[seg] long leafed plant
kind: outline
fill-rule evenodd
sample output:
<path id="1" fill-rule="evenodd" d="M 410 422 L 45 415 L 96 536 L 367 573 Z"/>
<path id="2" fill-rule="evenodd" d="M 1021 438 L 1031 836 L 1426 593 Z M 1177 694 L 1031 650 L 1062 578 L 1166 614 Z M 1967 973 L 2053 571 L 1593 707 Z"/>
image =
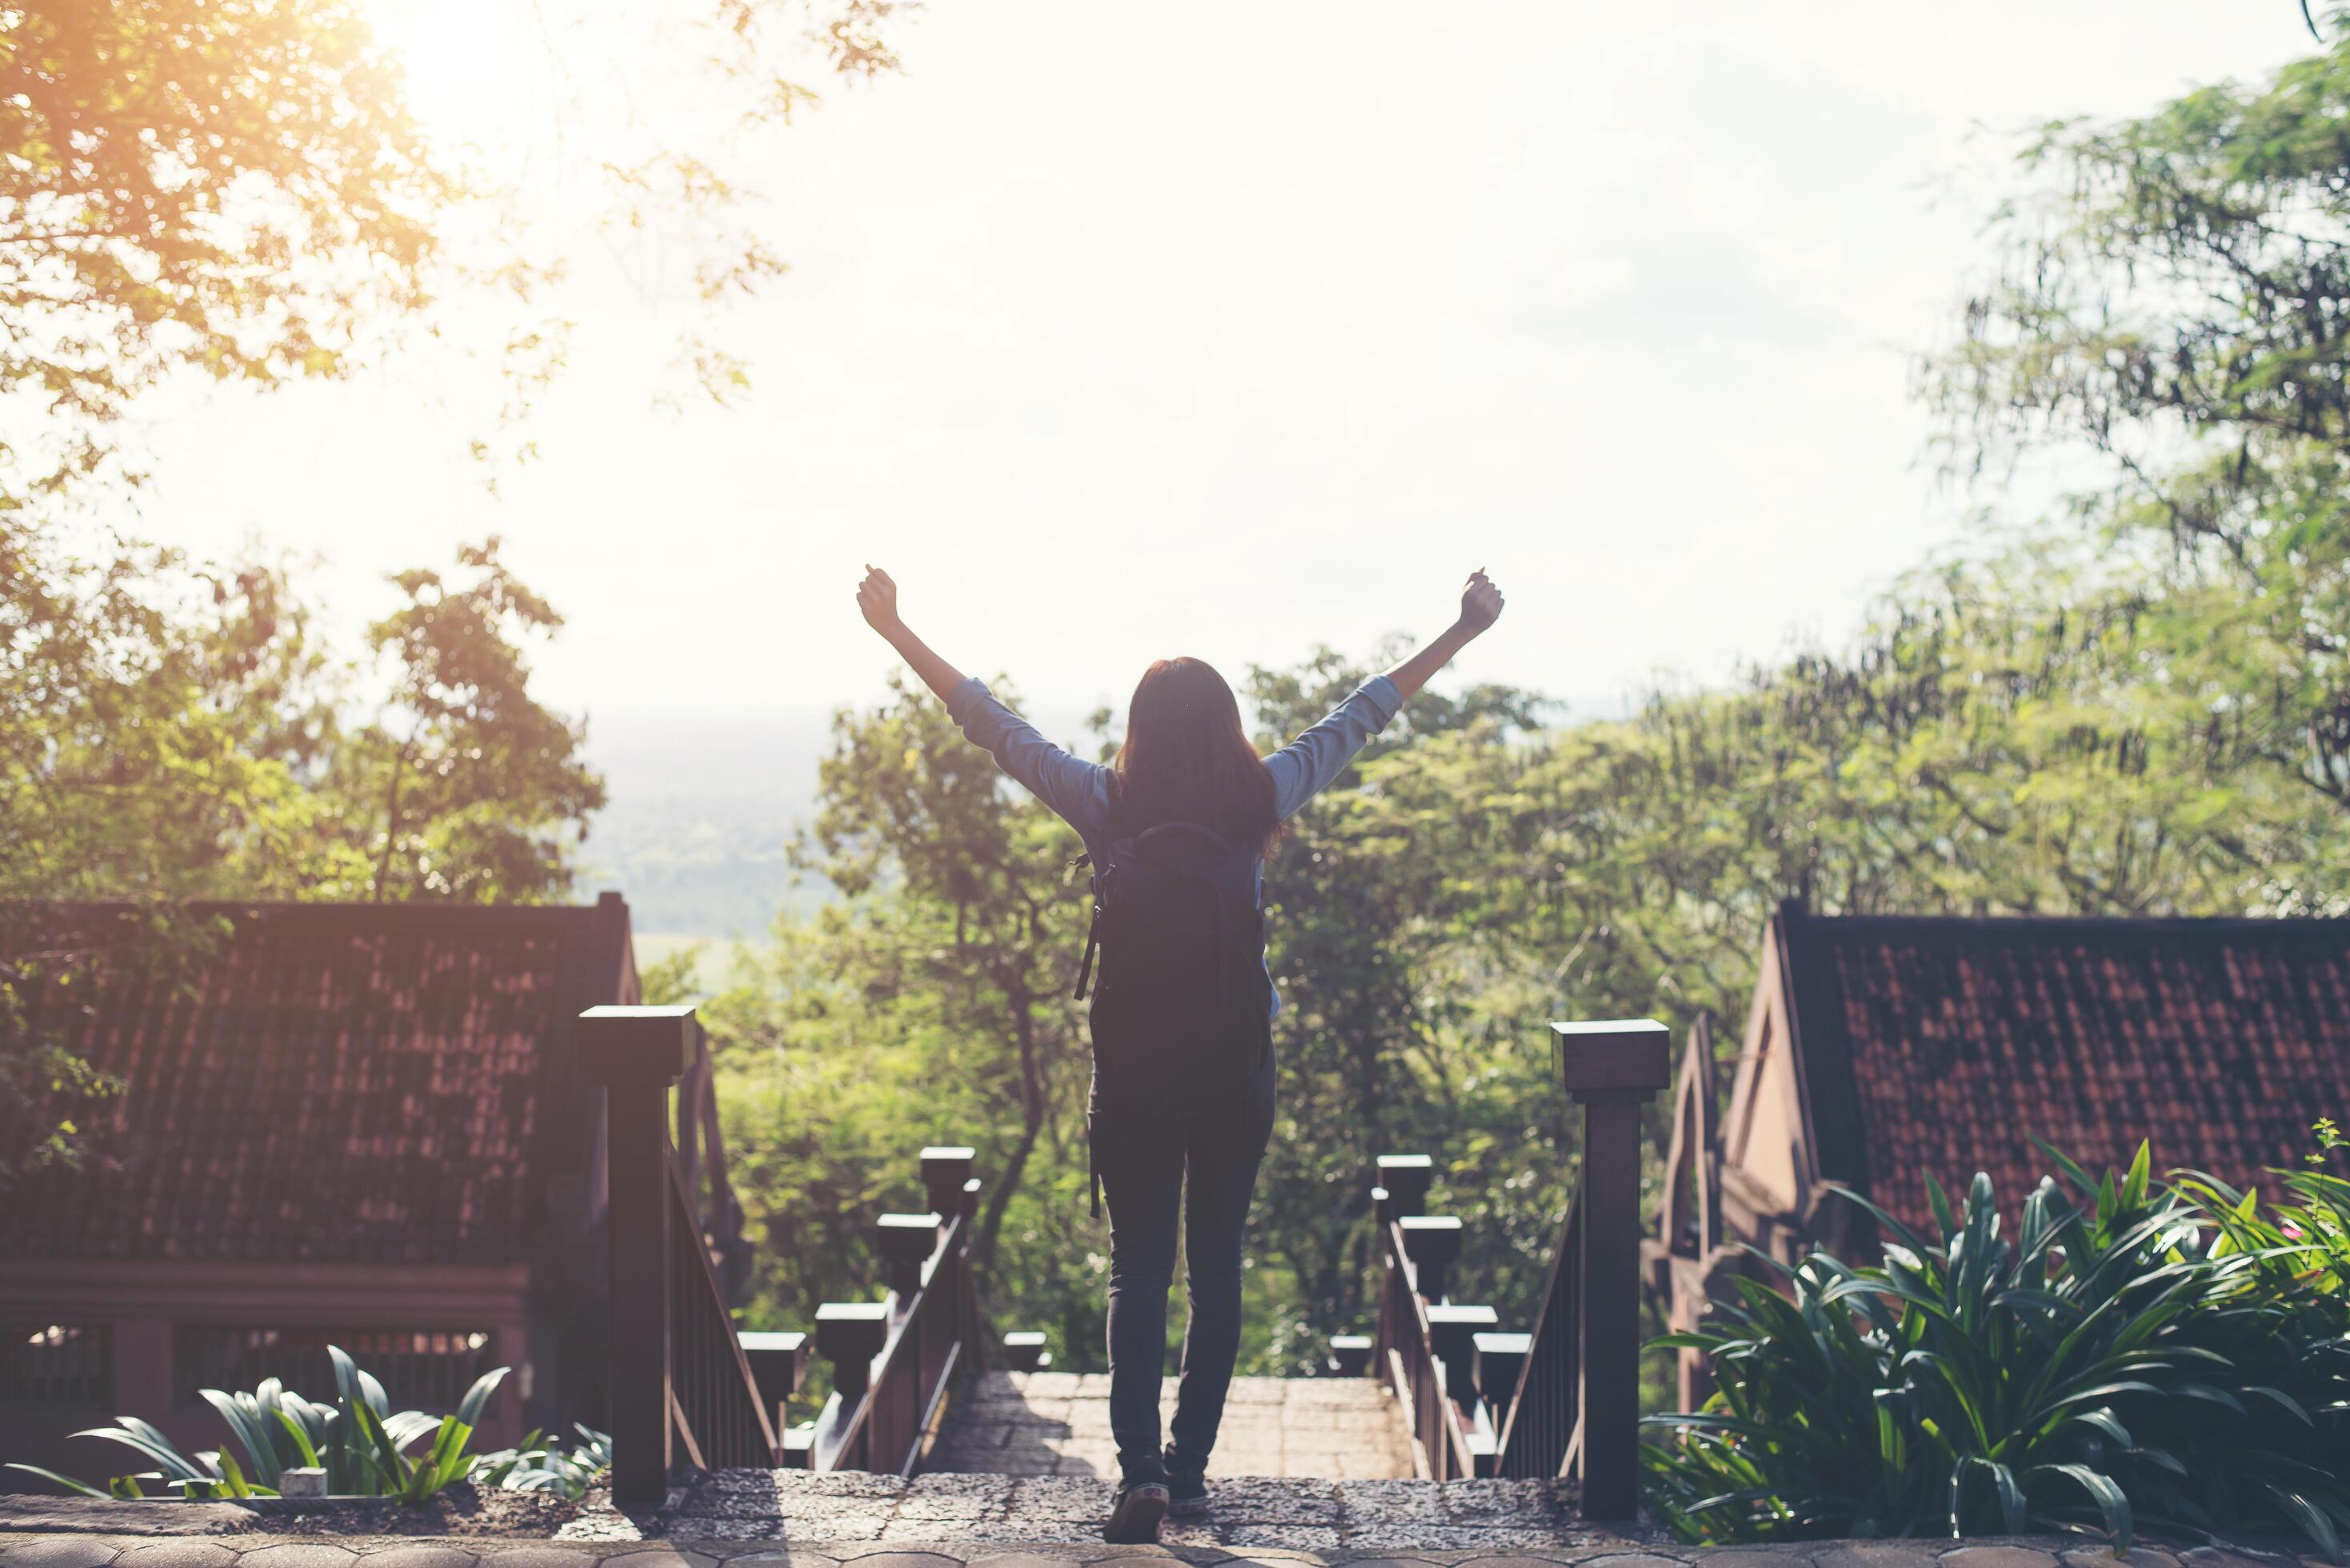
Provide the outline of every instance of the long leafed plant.
<path id="1" fill-rule="evenodd" d="M 154 1470 L 114 1477 L 104 1490 L 42 1467 L 18 1463 L 7 1467 L 36 1474 L 79 1494 L 99 1497 L 146 1496 L 145 1481 L 157 1482 L 167 1494 L 197 1499 L 276 1496 L 284 1470 L 297 1468 L 321 1469 L 330 1495 L 393 1497 L 421 1502 L 456 1480 L 469 1479 L 481 1458 L 467 1451 L 484 1407 L 509 1369 L 496 1367 L 474 1381 L 453 1414 L 438 1417 L 412 1410 L 394 1412 L 381 1383 L 338 1347 L 328 1346 L 338 1394 L 333 1406 L 308 1400 L 271 1377 L 250 1392 L 200 1391 L 224 1421 L 246 1457 L 242 1463 L 225 1449 L 184 1455 L 158 1428 L 135 1417 L 118 1417 L 116 1425 L 72 1434 L 121 1444 L 152 1462 Z M 527 1474 L 529 1466 L 508 1466 L 504 1473 Z M 407 1451 L 430 1436 L 420 1455 Z"/>
<path id="2" fill-rule="evenodd" d="M 2258 1204 L 2233 1194 L 2234 1231 L 2194 1187 L 2153 1182 L 2144 1147 L 2126 1174 L 2095 1179 L 2052 1150 L 2067 1185 L 2046 1179 L 2022 1203 L 2013 1236 L 2005 1234 L 1989 1179 L 1978 1174 L 1959 1213 L 1929 1179 L 1939 1243 L 1929 1241 L 1861 1198 L 1887 1237 L 1881 1262 L 1859 1269 L 1818 1252 L 1791 1269 L 1758 1254 L 1773 1280 L 1741 1279 L 1703 1331 L 1660 1341 L 1711 1355 L 1719 1388 L 1703 1410 L 1650 1417 L 1660 1439 L 1643 1449 L 1651 1505 L 1688 1541 L 2086 1531 L 2126 1547 L 2141 1529 L 2208 1536 L 2290 1529 L 2337 1559 L 2350 1494 L 2322 1453 L 2341 1408 L 2342 1298 L 2326 1305 L 2248 1215 Z"/>

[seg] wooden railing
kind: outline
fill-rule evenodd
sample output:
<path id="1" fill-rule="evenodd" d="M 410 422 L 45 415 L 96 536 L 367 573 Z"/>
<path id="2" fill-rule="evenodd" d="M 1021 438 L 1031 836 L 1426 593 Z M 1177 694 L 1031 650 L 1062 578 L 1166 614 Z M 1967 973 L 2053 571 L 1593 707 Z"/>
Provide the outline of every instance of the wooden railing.
<path id="1" fill-rule="evenodd" d="M 863 1469 L 912 1476 L 927 1455 L 958 1380 L 983 1369 L 984 1336 L 973 1277 L 972 1243 L 981 1183 L 972 1176 L 974 1151 L 966 1147 L 934 1147 L 922 1150 L 921 1171 L 931 1212 L 881 1215 L 877 1227 L 877 1249 L 890 1267 L 890 1291 L 878 1303 L 827 1303 L 817 1309 L 816 1348 L 831 1363 L 834 1390 L 812 1430 L 787 1435 L 787 1463 L 820 1470 Z"/>
<path id="2" fill-rule="evenodd" d="M 1580 1337 L 1575 1333 L 1580 1284 L 1582 1191 L 1578 1186 L 1561 1230 L 1534 1333 L 1523 1336 L 1523 1363 L 1500 1418 L 1501 1432 L 1495 1474 L 1516 1479 L 1548 1478 L 1569 1474 L 1580 1408 Z"/>
<path id="3" fill-rule="evenodd" d="M 1453 1303 L 1448 1278 L 1462 1251 L 1460 1221 L 1424 1213 L 1434 1168 L 1428 1156 L 1382 1156 L 1372 1197 L 1385 1259 L 1379 1321 L 1370 1370 L 1388 1381 L 1409 1415 L 1416 1472 L 1437 1480 L 1473 1475 L 1580 1478 L 1586 1518 L 1627 1519 L 1636 1516 L 1640 1276 L 1639 1107 L 1668 1083 L 1667 1034 L 1656 1022 L 1553 1024 L 1560 1044 L 1564 1085 L 1584 1110 L 1583 1169 L 1565 1222 L 1534 1333 L 1502 1333 L 1492 1307 Z"/>
<path id="4" fill-rule="evenodd" d="M 725 1189 L 722 1158 L 696 1162 L 710 1180 L 711 1213 L 700 1214 L 669 1130 L 670 1090 L 691 1077 L 696 1085 L 681 1096 L 678 1126 L 714 1135 L 715 1118 L 701 1114 L 708 1082 L 708 1044 L 691 1007 L 607 1007 L 581 1013 L 578 1036 L 583 1069 L 605 1097 L 606 1245 L 608 1258 L 611 1364 L 608 1395 L 615 1502 L 629 1506 L 659 1506 L 667 1497 L 673 1459 L 699 1467 L 773 1467 L 782 1459 L 769 1412 L 778 1402 L 764 1391 L 733 1326 L 718 1267 L 738 1267 L 732 1193 Z"/>

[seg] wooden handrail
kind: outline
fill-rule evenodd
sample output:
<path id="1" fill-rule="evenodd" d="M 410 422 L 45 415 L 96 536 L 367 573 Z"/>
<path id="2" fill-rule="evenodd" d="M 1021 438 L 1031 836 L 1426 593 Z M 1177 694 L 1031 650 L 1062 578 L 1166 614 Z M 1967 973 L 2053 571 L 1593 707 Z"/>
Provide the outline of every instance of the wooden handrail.
<path id="1" fill-rule="evenodd" d="M 879 1225 L 880 1249 L 893 1268 L 892 1290 L 881 1303 L 825 1304 L 817 1314 L 817 1347 L 833 1362 L 835 1388 L 806 1444 L 792 1441 L 793 1460 L 818 1470 L 867 1469 L 910 1477 L 917 1471 L 934 1440 L 952 1390 L 964 1376 L 983 1369 L 984 1335 L 973 1276 L 972 1255 L 980 1183 L 969 1176 L 972 1153 L 967 1148 L 926 1149 L 923 1160 L 926 1194 L 949 1210 L 922 1216 L 884 1215 Z M 925 1253 L 913 1250 L 926 1230 L 931 1241 Z"/>
<path id="2" fill-rule="evenodd" d="M 1576 1332 L 1581 1244 L 1581 1192 L 1579 1185 L 1562 1227 L 1527 1355 L 1513 1387 L 1498 1439 L 1496 1474 L 1513 1479 L 1548 1479 L 1565 1475 L 1578 1426 L 1580 1385 L 1580 1339 Z"/>
<path id="3" fill-rule="evenodd" d="M 699 1231 L 684 1178 L 673 1159 L 669 1166 L 673 1200 L 671 1240 L 671 1417 L 696 1468 L 777 1468 L 777 1442 L 765 1398 L 725 1303 L 712 1258 L 713 1244 Z"/>
<path id="4" fill-rule="evenodd" d="M 1385 1224 L 1386 1269 L 1374 1366 L 1389 1384 L 1407 1413 L 1416 1475 L 1439 1481 L 1481 1474 L 1473 1438 L 1476 1429 L 1473 1390 L 1440 1355 L 1430 1309 L 1442 1310 L 1421 1293 L 1420 1268 L 1411 1260 L 1409 1237 L 1399 1217 Z"/>
<path id="5" fill-rule="evenodd" d="M 1437 1480 L 1474 1474 L 1523 1478 L 1581 1477 L 1585 1516 L 1603 1521 L 1637 1515 L 1639 1270 L 1639 1108 L 1667 1084 L 1667 1035 L 1661 1023 L 1629 1022 L 1552 1025 L 1561 1043 L 1565 1087 L 1585 1109 L 1583 1167 L 1565 1220 L 1534 1333 L 1502 1334 L 1489 1308 L 1457 1305 L 1447 1299 L 1448 1276 L 1461 1250 L 1458 1221 L 1422 1215 L 1433 1162 L 1421 1156 L 1382 1156 L 1373 1197 L 1385 1262 L 1378 1330 L 1370 1371 L 1388 1380 L 1409 1415 L 1416 1472 Z"/>
<path id="6" fill-rule="evenodd" d="M 764 1400 L 735 1332 L 712 1258 L 712 1231 L 696 1210 L 669 1132 L 670 1091 L 698 1066 L 706 1071 L 707 1044 L 692 1007 L 595 1007 L 580 1014 L 577 1040 L 584 1075 L 603 1091 L 605 1124 L 605 1214 L 611 1362 L 608 1420 L 612 1433 L 614 1501 L 629 1506 L 659 1506 L 666 1500 L 673 1458 L 693 1465 L 775 1465 L 781 1459 Z M 708 1169 L 713 1197 L 723 1191 L 723 1169 Z"/>

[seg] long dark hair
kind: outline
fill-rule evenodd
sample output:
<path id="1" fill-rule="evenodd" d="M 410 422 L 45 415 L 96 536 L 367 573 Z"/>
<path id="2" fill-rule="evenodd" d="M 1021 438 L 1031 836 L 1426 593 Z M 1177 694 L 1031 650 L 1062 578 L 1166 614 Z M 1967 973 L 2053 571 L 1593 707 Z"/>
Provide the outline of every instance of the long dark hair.
<path id="1" fill-rule="evenodd" d="M 1196 822 L 1238 846 L 1269 854 L 1282 835 L 1272 776 L 1247 736 L 1232 691 L 1219 673 L 1202 659 L 1179 658 L 1153 662 L 1142 675 L 1131 700 L 1125 737 L 1112 766 L 1112 826 L 1121 838 L 1171 821 Z"/>

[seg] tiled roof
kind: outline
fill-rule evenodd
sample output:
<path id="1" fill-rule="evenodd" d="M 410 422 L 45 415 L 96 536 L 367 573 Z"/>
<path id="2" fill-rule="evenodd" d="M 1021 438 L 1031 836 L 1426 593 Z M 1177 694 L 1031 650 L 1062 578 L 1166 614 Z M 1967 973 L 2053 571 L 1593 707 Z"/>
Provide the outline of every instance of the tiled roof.
<path id="1" fill-rule="evenodd" d="M 563 1068 L 571 1022 L 585 1006 L 635 999 L 625 905 L 611 894 L 594 908 L 305 905 L 205 906 L 231 933 L 177 980 L 101 968 L 78 1006 L 65 1007 L 54 988 L 35 1002 L 35 1019 L 126 1086 L 99 1110 L 95 1156 L 81 1171 L 43 1170 L 0 1205 L 0 1256 L 404 1263 L 527 1262 L 550 1214 L 550 1179 L 585 1166 L 589 1105 Z M 99 925 L 120 915 L 103 906 L 55 907 L 57 922 Z"/>
<path id="2" fill-rule="evenodd" d="M 2151 1141 L 2154 1168 L 2199 1168 L 2238 1185 L 2260 1181 L 2267 1168 L 2297 1164 L 2313 1145 L 2310 1123 L 2350 1109 L 2350 920 L 1819 918 L 1790 904 L 1779 919 L 1822 1173 L 1856 1185 L 1905 1222 L 1931 1233 L 1922 1176 L 1930 1170 L 1958 1200 L 1975 1171 L 1988 1171 L 2007 1215 L 2053 1165 L 2032 1142 L 2034 1134 L 2090 1168 L 2126 1165 L 2141 1138 Z"/>

